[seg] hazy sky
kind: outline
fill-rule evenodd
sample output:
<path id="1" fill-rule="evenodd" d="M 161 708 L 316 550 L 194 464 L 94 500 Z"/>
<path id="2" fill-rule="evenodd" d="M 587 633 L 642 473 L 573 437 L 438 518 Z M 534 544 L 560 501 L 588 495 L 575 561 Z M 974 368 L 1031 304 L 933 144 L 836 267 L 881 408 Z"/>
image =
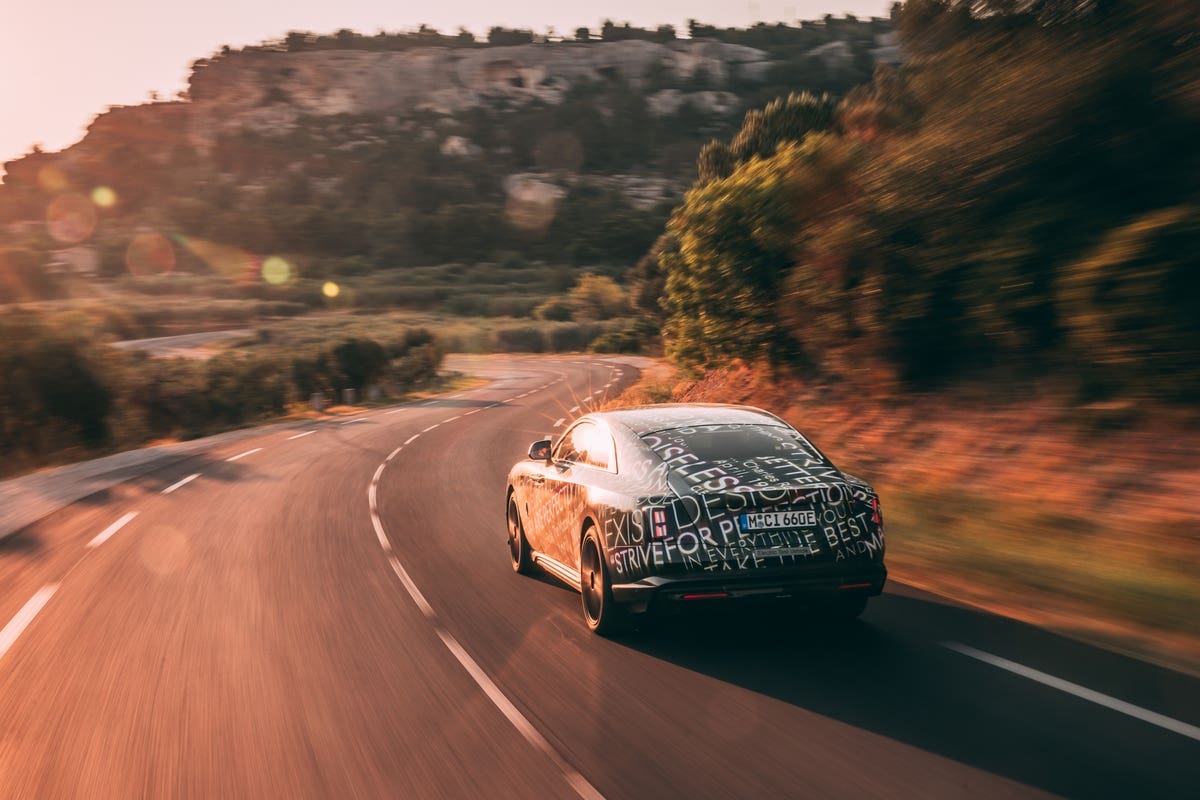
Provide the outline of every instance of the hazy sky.
<path id="1" fill-rule="evenodd" d="M 437 0 L 425 3 L 385 2 L 381 0 L 291 0 L 285 3 L 262 0 L 204 0 L 190 3 L 151 0 L 4 0 L 0 16 L 4 42 L 0 49 L 0 163 L 27 152 L 34 142 L 54 151 L 77 141 L 90 120 L 107 106 L 142 103 L 153 90 L 166 99 L 185 87 L 190 64 L 227 44 L 237 47 L 283 36 L 289 29 L 331 33 L 342 27 L 366 33 L 416 28 L 422 22 L 449 33 L 462 24 L 480 35 L 494 24 L 569 32 L 582 25 L 597 29 L 604 18 L 646 26 L 670 23 L 681 29 L 688 17 L 724 26 L 818 18 L 827 14 L 886 15 L 892 0 L 609 0 L 586 2 L 567 0 L 519 0 L 505 4 L 486 0 Z"/>

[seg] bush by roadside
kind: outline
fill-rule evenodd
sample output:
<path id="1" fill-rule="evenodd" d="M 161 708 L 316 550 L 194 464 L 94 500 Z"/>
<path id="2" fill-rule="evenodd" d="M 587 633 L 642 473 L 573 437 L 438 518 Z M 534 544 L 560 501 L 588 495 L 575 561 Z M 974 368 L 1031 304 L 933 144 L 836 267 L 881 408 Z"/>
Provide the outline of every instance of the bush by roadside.
<path id="1" fill-rule="evenodd" d="M 950 393 L 874 396 L 834 386 L 815 386 L 740 364 L 691 380 L 683 376 L 647 378 L 611 402 L 615 405 L 661 402 L 728 402 L 754 405 L 777 413 L 809 435 L 842 469 L 869 479 L 880 492 L 887 527 L 889 568 L 897 579 L 993 610 L 1200 673 L 1200 587 L 1193 575 L 1200 553 L 1200 428 L 1168 404 L 1114 424 L 1110 412 L 1084 420 L 1065 389 L 1011 400 Z"/>
<path id="2" fill-rule="evenodd" d="M 0 354 L 0 474 L 15 474 L 50 463 L 72 461 L 165 438 L 192 438 L 283 414 L 291 405 L 305 403 L 314 391 L 336 398 L 346 388 L 378 387 L 385 394 L 399 394 L 434 378 L 443 356 L 437 338 L 426 329 L 402 330 L 386 344 L 366 337 L 343 337 L 285 358 L 281 352 L 226 351 L 209 360 L 156 359 L 139 352 L 125 352 L 105 345 L 89 328 L 63 325 L 63 320 L 29 312 L 10 311 L 0 316 L 0 340 L 7 344 Z"/>

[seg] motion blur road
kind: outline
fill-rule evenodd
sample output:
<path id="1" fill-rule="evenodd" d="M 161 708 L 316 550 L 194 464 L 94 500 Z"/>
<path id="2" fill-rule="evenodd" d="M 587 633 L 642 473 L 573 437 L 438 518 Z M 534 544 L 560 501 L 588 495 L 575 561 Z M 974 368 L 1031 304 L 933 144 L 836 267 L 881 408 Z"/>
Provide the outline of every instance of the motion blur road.
<path id="1" fill-rule="evenodd" d="M 479 358 L 469 368 L 493 380 L 473 391 L 288 429 L 275 428 L 85 499 L 0 543 L 0 796 L 9 797 L 699 797 L 1193 796 L 1200 779 L 1200 681 L 962 607 L 893 583 L 857 624 L 839 631 L 780 617 L 734 626 L 706 619 L 608 640 L 588 634 L 580 619 L 578 595 L 550 581 L 518 577 L 508 567 L 503 508 L 505 473 L 530 442 L 636 378 L 635 368 L 605 358 Z"/>

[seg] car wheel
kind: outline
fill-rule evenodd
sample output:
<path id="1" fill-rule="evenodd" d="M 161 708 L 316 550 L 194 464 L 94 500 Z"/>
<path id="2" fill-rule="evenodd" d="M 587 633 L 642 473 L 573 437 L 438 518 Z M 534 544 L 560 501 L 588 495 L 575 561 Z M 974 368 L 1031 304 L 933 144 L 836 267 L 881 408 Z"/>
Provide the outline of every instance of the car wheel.
<path id="1" fill-rule="evenodd" d="M 602 635 L 609 635 L 624 630 L 627 626 L 627 615 L 613 600 L 607 571 L 603 557 L 603 552 L 596 529 L 588 528 L 581 546 L 580 567 L 582 605 L 584 621 L 592 632 Z"/>
<path id="2" fill-rule="evenodd" d="M 526 539 L 515 496 L 510 493 L 507 505 L 507 521 L 508 543 L 513 570 L 519 574 L 528 575 L 533 572 L 534 566 L 531 558 L 529 545 Z"/>

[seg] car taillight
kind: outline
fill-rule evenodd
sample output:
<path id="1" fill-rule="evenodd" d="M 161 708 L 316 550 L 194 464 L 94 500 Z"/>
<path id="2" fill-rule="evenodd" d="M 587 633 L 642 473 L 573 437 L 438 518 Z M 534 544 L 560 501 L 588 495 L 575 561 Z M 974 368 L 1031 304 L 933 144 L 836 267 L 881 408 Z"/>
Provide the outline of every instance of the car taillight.
<path id="1" fill-rule="evenodd" d="M 652 538 L 665 538 L 668 534 L 667 514 L 665 508 L 655 507 L 650 510 L 652 533 Z"/>

